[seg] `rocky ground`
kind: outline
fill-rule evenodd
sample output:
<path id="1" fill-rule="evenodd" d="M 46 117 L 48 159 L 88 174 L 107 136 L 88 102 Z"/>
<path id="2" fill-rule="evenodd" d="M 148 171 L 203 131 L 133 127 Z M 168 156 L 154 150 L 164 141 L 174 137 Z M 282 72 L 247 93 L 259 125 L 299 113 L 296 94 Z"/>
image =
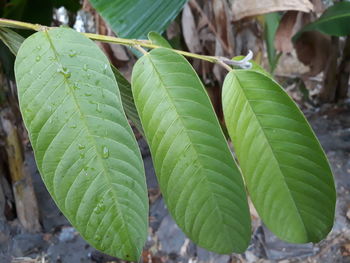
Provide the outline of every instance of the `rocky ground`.
<path id="1" fill-rule="evenodd" d="M 265 228 L 257 217 L 253 218 L 254 233 L 251 244 L 245 254 L 235 255 L 219 255 L 208 252 L 198 247 L 188 240 L 169 215 L 159 190 L 148 149 L 144 141 L 140 140 L 146 171 L 151 203 L 150 208 L 150 232 L 143 256 L 143 262 L 152 262 L 156 263 L 165 262 L 213 262 L 218 263 L 243 262 L 350 262 L 350 192 L 350 108 L 349 104 L 334 106 L 324 106 L 320 109 L 310 111 L 306 113 L 330 160 L 336 178 L 338 197 L 335 226 L 327 239 L 318 244 L 312 244 L 298 245 L 285 243 L 279 240 Z M 36 169 L 32 154 L 28 151 L 27 158 L 30 165 L 40 209 L 43 233 L 32 234 L 24 232 L 16 220 L 9 222 L 0 218 L 0 263 L 17 262 L 50 262 L 54 263 L 99 262 L 121 262 L 95 250 L 85 242 L 59 211 L 46 190 Z"/>

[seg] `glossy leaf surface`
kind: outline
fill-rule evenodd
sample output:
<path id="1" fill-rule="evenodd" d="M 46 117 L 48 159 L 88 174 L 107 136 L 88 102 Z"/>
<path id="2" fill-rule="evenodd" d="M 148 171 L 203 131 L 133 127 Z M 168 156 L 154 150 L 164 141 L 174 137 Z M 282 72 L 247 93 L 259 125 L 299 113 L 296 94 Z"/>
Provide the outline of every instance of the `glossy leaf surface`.
<path id="1" fill-rule="evenodd" d="M 57 28 L 32 35 L 22 44 L 16 59 L 15 69 L 21 112 L 30 137 L 38 167 L 47 188 L 60 209 L 73 225 L 90 244 L 104 252 L 128 260 L 137 260 L 147 237 L 148 201 L 142 160 L 137 144 L 123 110 L 116 81 L 106 56 L 94 43 L 80 34 L 70 29 Z"/>
<path id="2" fill-rule="evenodd" d="M 128 38 L 142 38 L 146 39 L 149 32 L 154 31 L 159 33 L 163 32 L 171 21 L 174 20 L 183 7 L 187 0 L 127 0 L 129 1 L 121 0 L 90 0 L 91 3 L 101 15 L 109 24 L 113 30 L 118 36 Z"/>
<path id="3" fill-rule="evenodd" d="M 223 109 L 227 126 L 251 198 L 259 214 L 270 230 L 283 240 L 296 243 L 317 242 L 326 236 L 333 226 L 336 195 L 332 173 L 325 155 L 318 141 L 302 113 L 281 87 L 266 75 L 250 70 L 236 70 L 229 73 L 225 80 L 223 91 Z"/>
<path id="4" fill-rule="evenodd" d="M 132 79 L 132 88 L 136 106 L 149 144 L 156 172 L 165 201 L 172 216 L 185 233 L 198 245 L 212 251 L 220 253 L 243 252 L 247 248 L 250 238 L 250 219 L 245 191 L 242 178 L 230 152 L 209 99 L 200 80 L 191 66 L 184 57 L 168 49 L 160 48 L 152 51 L 138 60 L 133 70 Z"/>

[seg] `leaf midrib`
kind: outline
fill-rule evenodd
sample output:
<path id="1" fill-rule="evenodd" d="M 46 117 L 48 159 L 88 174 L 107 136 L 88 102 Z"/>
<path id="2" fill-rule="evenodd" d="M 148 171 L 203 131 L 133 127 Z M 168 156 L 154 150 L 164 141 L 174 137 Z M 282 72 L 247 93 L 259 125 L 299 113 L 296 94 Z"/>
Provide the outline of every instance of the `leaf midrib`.
<path id="1" fill-rule="evenodd" d="M 233 70 L 232 73 L 237 80 L 238 83 L 243 95 L 247 102 L 247 104 L 252 112 L 254 117 L 258 123 L 259 124 L 259 128 L 262 132 L 263 136 L 264 136 L 268 146 L 269 147 L 272 154 L 273 158 L 277 164 L 278 168 L 279 169 L 283 184 L 285 185 L 293 204 L 295 207 L 298 216 L 300 220 L 303 225 L 306 236 L 308 239 L 308 234 L 305 223 L 303 220 L 302 216 L 300 215 L 298 207 L 296 203 L 295 202 L 293 195 L 289 189 L 289 187 L 283 175 L 283 173 L 274 151 L 272 146 L 269 141 L 264 129 L 261 127 L 263 127 L 261 123 L 249 101 L 244 91 L 243 87 L 239 78 L 235 73 Z"/>
<path id="2" fill-rule="evenodd" d="M 103 159 L 99 152 L 97 147 L 97 143 L 89 129 L 89 128 L 85 120 L 84 114 L 81 110 L 80 106 L 75 95 L 74 91 L 69 84 L 69 79 L 65 76 L 63 75 L 65 82 L 69 89 L 71 94 L 75 105 L 79 113 L 82 118 L 80 118 L 86 130 L 87 130 L 88 136 L 92 142 L 95 149 L 96 154 L 98 162 L 100 163 L 102 167 L 104 172 L 102 173 L 106 176 L 103 176 L 109 186 L 110 189 L 114 200 L 116 204 L 115 203 L 116 208 L 121 207 L 115 192 L 111 186 L 112 186 L 112 182 L 110 180 L 108 176 L 108 170 L 104 163 Z M 59 66 L 63 67 L 63 65 L 60 60 L 60 56 L 59 55 L 53 44 L 52 40 L 50 37 L 49 32 L 45 29 L 44 33 L 48 41 L 53 52 L 57 62 L 58 62 Z M 128 233 L 130 233 L 128 225 L 125 220 L 124 213 L 123 214 L 120 210 L 120 214 L 123 222 L 123 225 L 126 229 Z M 127 240 L 130 246 L 133 247 L 133 244 L 131 244 L 131 240 L 128 238 Z M 138 246 L 137 249 L 138 251 Z"/>
<path id="3" fill-rule="evenodd" d="M 201 162 L 199 157 L 199 153 L 198 153 L 194 143 L 193 143 L 190 135 L 188 134 L 186 126 L 181 118 L 181 116 L 178 112 L 174 102 L 171 97 L 168 90 L 165 87 L 166 87 L 160 73 L 155 66 L 151 58 L 151 53 L 150 55 L 149 53 L 144 56 L 148 58 L 152 65 L 153 69 L 156 73 L 157 74 L 162 86 L 164 87 L 165 92 L 166 93 L 169 100 L 172 104 L 173 108 L 177 115 L 177 118 L 185 129 L 183 129 L 184 133 L 188 139 L 191 143 L 190 146 L 194 151 L 196 155 L 197 158 L 196 158 L 200 166 L 202 171 L 206 169 Z M 219 213 L 218 213 L 220 217 L 220 221 L 224 226 L 225 229 L 228 230 L 227 233 L 229 233 L 231 229 L 227 229 L 227 227 L 224 222 L 222 213 L 220 208 L 218 205 L 217 199 L 210 186 L 209 187 L 210 183 L 207 176 L 206 177 L 205 173 L 201 173 L 206 180 L 205 179 L 205 184 L 210 191 L 211 198 L 215 201 L 214 202 L 216 209 L 221 212 Z M 225 234 L 225 239 L 226 237 L 226 233 Z"/>

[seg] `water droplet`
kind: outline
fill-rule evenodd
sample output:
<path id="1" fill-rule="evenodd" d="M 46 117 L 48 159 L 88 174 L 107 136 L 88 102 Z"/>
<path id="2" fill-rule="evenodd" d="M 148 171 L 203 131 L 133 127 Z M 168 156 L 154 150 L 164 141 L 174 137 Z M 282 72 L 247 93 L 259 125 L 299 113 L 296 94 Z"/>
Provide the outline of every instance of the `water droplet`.
<path id="1" fill-rule="evenodd" d="M 96 241 L 101 241 L 101 239 L 102 239 L 100 235 L 96 234 L 94 238 L 95 238 Z"/>
<path id="2" fill-rule="evenodd" d="M 36 62 L 39 62 L 41 60 L 41 56 L 37 56 L 36 58 Z"/>
<path id="3" fill-rule="evenodd" d="M 66 78 L 70 78 L 71 74 L 69 70 L 65 67 L 61 67 L 57 69 L 57 72 L 61 74 Z"/>
<path id="4" fill-rule="evenodd" d="M 99 102 L 96 106 L 96 111 L 100 113 L 103 111 L 101 109 L 100 106 Z"/>
<path id="5" fill-rule="evenodd" d="M 97 86 L 100 84 L 100 80 L 96 80 L 95 83 L 96 87 Z"/>
<path id="6" fill-rule="evenodd" d="M 107 158 L 109 157 L 109 149 L 105 146 L 104 145 L 102 152 L 102 157 L 106 159 Z"/>
<path id="7" fill-rule="evenodd" d="M 92 93 L 90 92 L 85 92 L 85 94 L 84 92 L 85 96 L 90 97 L 88 96 L 92 96 Z"/>
<path id="8" fill-rule="evenodd" d="M 83 70 L 86 71 L 88 70 L 88 68 L 87 64 L 84 64 L 83 66 Z"/>
<path id="9" fill-rule="evenodd" d="M 104 65 L 103 73 L 106 73 L 108 66 L 109 65 L 105 64 Z"/>
<path id="10" fill-rule="evenodd" d="M 78 147 L 79 150 L 81 150 L 85 149 L 85 146 L 81 144 L 79 144 Z"/>
<path id="11" fill-rule="evenodd" d="M 80 158 L 83 159 L 85 158 L 85 153 L 80 153 Z"/>
<path id="12" fill-rule="evenodd" d="M 37 50 L 41 50 L 42 47 L 39 45 L 35 48 L 37 48 Z"/>
<path id="13" fill-rule="evenodd" d="M 70 58 L 71 57 L 75 57 L 77 54 L 78 53 L 74 50 L 70 50 L 69 53 Z"/>
<path id="14" fill-rule="evenodd" d="M 70 126 L 70 128 L 75 129 L 78 127 L 76 126 L 78 125 L 74 124 Z"/>
<path id="15" fill-rule="evenodd" d="M 87 74 L 87 79 L 90 79 L 91 78 L 91 74 Z"/>

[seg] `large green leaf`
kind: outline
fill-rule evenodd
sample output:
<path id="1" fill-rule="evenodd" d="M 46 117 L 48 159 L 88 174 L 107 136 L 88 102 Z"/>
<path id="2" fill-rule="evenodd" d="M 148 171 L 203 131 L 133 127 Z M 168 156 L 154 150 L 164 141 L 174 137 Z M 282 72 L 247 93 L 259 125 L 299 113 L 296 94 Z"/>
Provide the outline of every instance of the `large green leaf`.
<path id="1" fill-rule="evenodd" d="M 164 31 L 170 22 L 175 19 L 187 0 L 127 0 L 129 1 L 121 0 L 89 0 L 93 6 L 108 23 L 116 34 L 121 37 L 132 38 L 142 38 L 146 39 L 148 32 L 153 31 L 160 33 Z"/>
<path id="2" fill-rule="evenodd" d="M 142 159 L 135 139 L 123 111 L 118 88 L 107 58 L 93 42 L 71 29 L 58 28 L 33 34 L 22 44 L 16 59 L 15 69 L 21 112 L 30 137 L 38 167 L 46 186 L 60 209 L 86 240 L 95 247 L 109 254 L 128 260 L 137 260 L 147 236 L 148 202 Z"/>
<path id="3" fill-rule="evenodd" d="M 307 25 L 300 30 L 293 38 L 294 41 L 299 38 L 303 32 L 316 30 L 328 35 L 335 36 L 343 36 L 350 35 L 350 2 L 345 1 L 339 2 L 330 7 L 323 13 L 321 17 L 314 22 Z"/>
<path id="4" fill-rule="evenodd" d="M 244 186 L 240 173 L 232 157 L 207 94 L 197 75 L 185 58 L 169 49 L 160 48 L 152 51 L 138 60 L 133 70 L 132 79 L 132 88 L 136 106 L 139 113 L 150 148 L 156 172 L 165 201 L 172 216 L 185 233 L 200 246 L 219 253 L 244 252 L 250 240 L 250 219 Z"/>
<path id="5" fill-rule="evenodd" d="M 312 242 L 317 242 L 324 238 L 331 229 L 333 224 L 336 194 L 331 170 L 326 157 L 318 141 L 302 113 L 281 87 L 267 76 L 253 70 L 234 70 L 228 74 L 225 80 L 223 90 L 223 106 L 224 114 L 229 133 L 252 200 L 259 214 L 265 223 L 277 236 L 286 241 L 299 243 Z"/>
<path id="6" fill-rule="evenodd" d="M 112 69 L 118 85 L 124 110 L 127 116 L 141 133 L 143 133 L 142 125 L 138 116 L 137 112 L 132 95 L 131 86 L 128 80 L 120 73 L 118 69 L 111 64 Z M 5 27 L 0 27 L 0 38 L 15 56 L 16 55 L 21 45 L 25 39 L 23 37 L 12 30 Z"/>

